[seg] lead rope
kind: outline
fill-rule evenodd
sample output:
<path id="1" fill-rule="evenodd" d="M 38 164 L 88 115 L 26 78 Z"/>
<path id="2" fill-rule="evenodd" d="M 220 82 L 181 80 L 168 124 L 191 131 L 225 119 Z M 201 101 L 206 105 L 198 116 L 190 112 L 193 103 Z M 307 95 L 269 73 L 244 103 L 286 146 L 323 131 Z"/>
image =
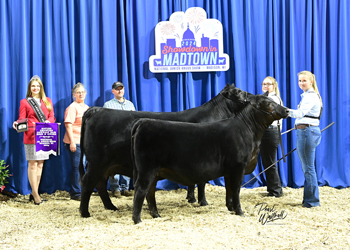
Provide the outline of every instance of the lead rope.
<path id="1" fill-rule="evenodd" d="M 242 187 L 243 187 L 248 183 L 254 179 L 258 177 L 258 176 L 266 171 L 275 164 L 281 161 L 284 158 L 280 158 L 279 160 L 272 164 L 267 168 L 255 176 L 251 179 L 241 186 Z M 333 125 L 334 125 L 334 122 L 333 122 L 330 124 L 322 130 L 320 131 L 322 132 L 324 131 Z M 289 155 L 296 150 L 296 148 L 286 154 L 285 156 L 288 156 Z"/>
<path id="2" fill-rule="evenodd" d="M 278 120 L 277 124 L 279 136 L 280 146 L 281 144 L 281 149 L 283 157 L 283 161 L 286 162 L 284 151 L 284 150 L 281 137 L 280 124 L 280 120 Z"/>

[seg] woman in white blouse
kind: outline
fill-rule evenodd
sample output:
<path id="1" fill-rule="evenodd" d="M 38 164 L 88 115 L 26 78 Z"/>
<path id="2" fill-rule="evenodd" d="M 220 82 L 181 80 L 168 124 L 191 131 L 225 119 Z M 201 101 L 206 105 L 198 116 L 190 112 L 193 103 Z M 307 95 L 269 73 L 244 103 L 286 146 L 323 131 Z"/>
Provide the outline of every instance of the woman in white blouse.
<path id="1" fill-rule="evenodd" d="M 265 176 L 266 176 L 268 196 L 280 197 L 283 196 L 283 192 L 279 175 L 277 167 L 274 163 L 276 162 L 276 154 L 279 143 L 279 131 L 277 126 L 282 126 L 282 120 L 278 121 L 274 121 L 270 126 L 265 132 L 262 138 L 260 146 L 260 153 L 264 169 L 271 167 L 265 171 Z M 269 91 L 268 97 L 275 101 L 278 104 L 283 105 L 280 95 L 277 82 L 274 77 L 268 76 L 263 80 L 262 87 L 263 92 Z"/>

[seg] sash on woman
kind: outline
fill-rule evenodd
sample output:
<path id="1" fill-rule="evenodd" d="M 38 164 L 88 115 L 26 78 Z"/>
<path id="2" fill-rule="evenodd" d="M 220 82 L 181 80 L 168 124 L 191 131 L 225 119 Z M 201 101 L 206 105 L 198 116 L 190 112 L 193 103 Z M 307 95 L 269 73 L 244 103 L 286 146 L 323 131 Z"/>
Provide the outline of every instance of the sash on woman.
<path id="1" fill-rule="evenodd" d="M 31 96 L 26 99 L 33 109 L 37 116 L 40 122 L 36 124 L 35 131 L 35 135 L 36 153 L 39 154 L 46 153 L 56 155 L 54 156 L 60 155 L 60 133 L 59 124 L 55 123 L 45 123 L 46 119 L 47 120 L 42 110 L 39 106 L 37 102 Z"/>

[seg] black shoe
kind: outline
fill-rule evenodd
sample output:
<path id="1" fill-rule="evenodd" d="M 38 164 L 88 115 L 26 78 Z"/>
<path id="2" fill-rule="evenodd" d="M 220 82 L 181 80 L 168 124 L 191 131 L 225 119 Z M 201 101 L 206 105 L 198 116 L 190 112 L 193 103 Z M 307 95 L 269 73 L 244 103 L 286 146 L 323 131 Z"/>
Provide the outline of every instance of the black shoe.
<path id="1" fill-rule="evenodd" d="M 29 199 L 29 201 L 35 201 L 33 196 L 34 195 L 30 194 Z M 41 201 L 40 203 L 38 203 L 39 205 L 42 201 L 43 202 L 49 201 L 46 199 L 41 199 Z"/>
<path id="2" fill-rule="evenodd" d="M 81 201 L 81 196 L 77 196 L 79 197 L 71 197 L 72 200 Z"/>
<path id="3" fill-rule="evenodd" d="M 34 202 L 35 205 L 39 205 L 43 202 L 42 201 L 38 203 L 35 202 L 35 199 Z"/>
<path id="4" fill-rule="evenodd" d="M 267 196 L 270 197 L 274 197 L 278 198 L 283 196 L 283 193 L 279 194 L 268 193 Z"/>
<path id="5" fill-rule="evenodd" d="M 124 190 L 119 193 L 123 196 L 128 196 L 126 197 L 133 196 L 133 192 L 126 190 Z"/>

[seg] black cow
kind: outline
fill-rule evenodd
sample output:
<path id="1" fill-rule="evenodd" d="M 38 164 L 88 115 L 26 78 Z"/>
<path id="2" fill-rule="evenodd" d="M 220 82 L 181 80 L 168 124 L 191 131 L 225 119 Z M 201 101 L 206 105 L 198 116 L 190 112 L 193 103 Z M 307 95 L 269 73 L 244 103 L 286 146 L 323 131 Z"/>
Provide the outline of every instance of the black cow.
<path id="1" fill-rule="evenodd" d="M 107 192 L 107 177 L 112 176 L 116 173 L 132 177 L 133 173 L 132 161 L 130 152 L 131 146 L 131 131 L 132 123 L 135 119 L 142 118 L 147 118 L 176 121 L 182 121 L 195 123 L 210 122 L 225 119 L 235 114 L 244 108 L 247 103 L 244 103 L 247 93 L 233 86 L 227 85 L 218 95 L 208 102 L 199 107 L 179 112 L 145 112 L 125 111 L 93 107 L 86 111 L 83 117 L 81 135 L 81 152 L 80 171 L 82 192 L 81 197 L 80 210 L 82 217 L 89 217 L 88 206 L 91 195 L 95 187 L 98 191 L 106 209 L 116 210 L 117 209 L 112 203 Z M 198 187 L 198 200 L 201 205 L 207 205 L 204 192 L 204 183 Z M 83 154 L 85 154 L 88 162 L 86 174 L 84 171 L 82 161 Z"/>
<path id="2" fill-rule="evenodd" d="M 235 117 L 220 121 L 209 123 L 202 123 L 198 124 L 147 119 L 141 119 L 134 122 L 132 138 L 132 153 L 134 168 L 134 185 L 135 189 L 133 211 L 133 220 L 135 224 L 141 222 L 140 215 L 144 199 L 146 195 L 153 198 L 146 201 L 155 203 L 154 193 L 149 192 L 152 184 L 156 179 L 156 175 L 188 186 L 224 176 L 226 189 L 226 205 L 229 211 L 235 211 L 237 215 L 244 215 L 240 205 L 239 196 L 240 188 L 244 174 L 253 171 L 257 163 L 257 157 L 261 140 L 266 128 L 274 121 L 288 116 L 288 109 L 277 104 L 266 96 L 267 95 L 249 96 L 249 104 Z M 159 217 L 155 204 L 151 204 L 153 217 Z"/>

